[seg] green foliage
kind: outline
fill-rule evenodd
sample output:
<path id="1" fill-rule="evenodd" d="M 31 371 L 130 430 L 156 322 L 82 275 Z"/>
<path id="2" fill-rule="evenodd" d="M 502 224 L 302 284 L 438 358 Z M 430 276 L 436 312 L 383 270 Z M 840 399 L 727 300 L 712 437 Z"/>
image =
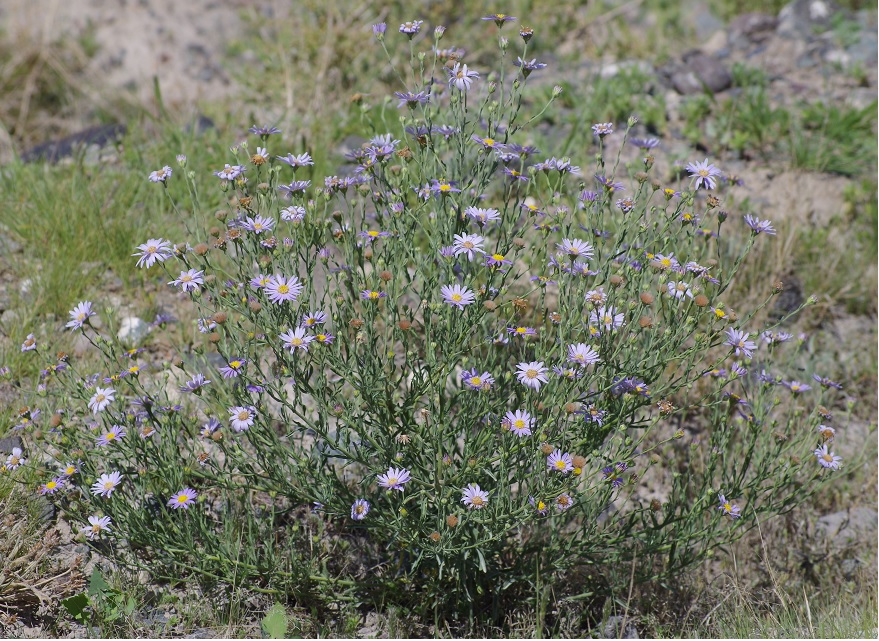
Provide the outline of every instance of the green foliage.
<path id="1" fill-rule="evenodd" d="M 262 620 L 262 627 L 265 634 L 268 638 L 277 639 L 287 638 L 288 622 L 286 611 L 281 604 L 275 603 L 270 609 Z"/>

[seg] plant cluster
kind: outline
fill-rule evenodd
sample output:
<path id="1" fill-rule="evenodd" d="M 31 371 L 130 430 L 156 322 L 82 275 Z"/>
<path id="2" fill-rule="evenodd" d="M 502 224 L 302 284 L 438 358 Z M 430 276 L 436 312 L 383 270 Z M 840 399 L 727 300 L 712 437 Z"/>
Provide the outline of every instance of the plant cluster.
<path id="1" fill-rule="evenodd" d="M 83 371 L 78 358 L 41 352 L 40 338 L 30 334 L 21 349 L 46 362 L 37 392 L 15 427 L 28 445 L 12 453 L 1 470 L 57 504 L 95 545 L 164 579 L 192 577 L 306 599 L 321 593 L 411 601 L 439 613 L 470 611 L 528 596 L 543 614 L 550 598 L 574 602 L 607 591 L 611 568 L 628 567 L 638 580 L 673 577 L 760 522 L 804 502 L 842 463 L 830 448 L 836 434 L 822 400 L 840 385 L 810 372 L 809 383 L 769 373 L 786 363 L 799 341 L 773 326 L 757 326 L 761 308 L 732 311 L 723 297 L 754 245 L 775 234 L 771 221 L 723 211 L 720 195 L 736 186 L 709 160 L 690 162 L 670 184 L 651 175 L 659 140 L 635 137 L 638 121 L 593 124 L 594 147 L 579 151 L 589 171 L 531 146 L 528 128 L 562 92 L 558 87 L 535 115 L 522 106 L 530 78 L 547 66 L 527 56 L 533 31 L 497 13 L 485 18 L 486 28 L 499 31 L 497 71 L 474 67 L 453 47 L 441 48 L 442 26 L 425 36 L 421 21 L 403 22 L 395 38 L 410 48 L 409 68 L 397 68 L 399 115 L 348 156 L 351 172 L 316 177 L 310 152 L 279 149 L 275 127 L 252 127 L 256 142 L 234 145 L 229 163 L 208 177 L 188 171 L 186 156 L 148 175 L 190 230 L 181 243 L 149 238 L 134 251 L 138 266 L 162 276 L 195 310 L 188 345 L 159 365 L 147 361 L 143 345 L 123 345 L 96 320 L 97 305 L 85 300 L 74 308 L 66 325 L 101 354 L 103 372 Z M 204 215 L 199 195 L 206 189 L 220 189 L 228 206 L 211 217 Z M 626 144 L 641 149 L 637 163 L 620 162 Z M 391 39 L 384 23 L 372 29 L 383 50 Z M 342 559 L 331 542 L 342 537 L 352 558 Z M 39 423 L 46 447 L 32 438 Z"/>

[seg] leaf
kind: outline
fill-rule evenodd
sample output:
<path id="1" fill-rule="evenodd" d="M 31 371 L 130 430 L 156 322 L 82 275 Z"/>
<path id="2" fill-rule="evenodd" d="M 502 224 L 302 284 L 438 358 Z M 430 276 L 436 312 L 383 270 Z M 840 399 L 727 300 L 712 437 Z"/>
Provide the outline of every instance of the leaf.
<path id="1" fill-rule="evenodd" d="M 61 604 L 74 619 L 79 620 L 83 619 L 83 613 L 85 609 L 89 604 L 89 599 L 87 594 L 83 592 L 72 596 L 61 601 Z"/>
<path id="2" fill-rule="evenodd" d="M 88 591 L 88 595 L 96 595 L 96 594 L 110 591 L 110 587 L 104 579 L 98 567 L 94 567 L 90 580 Z"/>
<path id="3" fill-rule="evenodd" d="M 285 609 L 281 604 L 275 603 L 269 610 L 261 622 L 263 630 L 268 638 L 277 639 L 285 638 L 287 634 L 287 627 L 288 621 Z"/>
<path id="4" fill-rule="evenodd" d="M 129 616 L 134 610 L 136 606 L 136 602 L 132 596 L 129 596 L 128 600 L 124 608 L 124 613 Z"/>

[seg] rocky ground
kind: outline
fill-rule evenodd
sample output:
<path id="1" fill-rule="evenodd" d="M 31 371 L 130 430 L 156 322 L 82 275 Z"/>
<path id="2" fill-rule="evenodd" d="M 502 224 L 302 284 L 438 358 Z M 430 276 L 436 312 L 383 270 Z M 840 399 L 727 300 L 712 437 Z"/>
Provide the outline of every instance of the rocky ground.
<path id="1" fill-rule="evenodd" d="M 119 0 L 117 8 L 109 12 L 104 0 L 5 0 L 0 6 L 0 20 L 7 40 L 24 47 L 69 38 L 91 53 L 83 60 L 80 77 L 81 95 L 65 117 L 52 119 L 53 138 L 8 135 L 12 123 L 4 122 L 5 139 L 0 135 L 0 159 L 9 159 L 13 153 L 33 158 L 68 155 L 79 144 L 110 148 L 126 123 L 95 129 L 97 112 L 106 113 L 120 100 L 157 107 L 153 78 L 158 79 L 165 108 L 189 115 L 201 113 L 204 105 L 221 102 L 232 112 L 245 88 L 230 69 L 253 62 L 253 52 L 245 48 L 232 55 L 227 47 L 245 28 L 240 12 L 247 11 L 268 21 L 290 17 L 285 3 L 274 0 Z M 667 62 L 655 65 L 643 60 L 591 60 L 563 67 L 539 80 L 550 85 L 559 80 L 586 83 L 596 72 L 607 78 L 635 67 L 650 77 L 650 91 L 661 94 L 670 114 L 663 142 L 669 155 L 685 155 L 693 143 L 683 139 L 684 115 L 679 111 L 686 97 L 709 90 L 718 101 L 735 97 L 742 88 L 733 86 L 732 67 L 738 62 L 762 69 L 768 76 L 768 97 L 774 106 L 791 105 L 803 99 L 863 109 L 877 99 L 877 40 L 875 11 L 844 12 L 824 0 L 794 0 L 777 15 L 744 13 L 725 25 L 704 4 L 694 3 L 688 15 L 701 41 L 695 48 L 672 52 Z M 845 176 L 779 168 L 761 158 L 733 154 L 723 160 L 725 169 L 744 178 L 743 197 L 774 221 L 816 226 L 840 224 L 844 194 L 853 181 Z M 812 537 L 817 548 L 854 546 L 876 540 L 877 515 L 875 497 L 867 496 L 860 504 L 819 517 Z M 59 567 L 78 567 L 66 580 L 83 581 L 99 558 L 86 546 L 74 541 L 69 527 L 48 508 L 38 516 L 50 526 L 47 544 Z M 864 341 L 876 342 L 875 304 L 868 315 L 830 310 L 823 327 L 837 340 L 835 356 L 842 359 L 858 352 Z M 199 638 L 222 635 L 224 630 L 189 630 L 170 605 L 149 607 L 140 614 L 143 633 Z M 842 455 L 851 455 L 875 439 L 875 408 L 862 407 Z M 2 633 L 17 637 L 38 637 L 47 635 L 35 620 L 4 617 L 0 619 Z M 27 282 L 13 279 L 7 270 L 0 281 L 0 308 L 11 305 L 5 291 L 26 289 Z M 131 312 L 124 321 L 123 331 L 131 336 L 148 332 L 150 319 L 136 318 Z M 577 50 L 577 34 L 568 34 L 556 51 L 561 61 Z M 27 249 L 5 239 L 0 267 Z M 88 636 L 89 629 L 69 623 L 66 634 L 71 637 Z M 381 628 L 369 618 L 359 635 L 370 636 Z M 15 436 L 0 440 L 0 452 L 7 452 L 17 444 Z M 650 16 L 639 16 L 636 3 L 630 3 L 633 22 L 649 22 Z M 10 309 L 0 309 L 0 322 L 15 322 Z M 855 572 L 859 560 L 854 555 L 841 570 Z M 165 306 L 173 314 L 177 300 L 169 295 Z M 802 275 L 789 273 L 786 279 L 795 284 Z M 120 284 L 108 291 L 119 297 Z M 619 632 L 610 623 L 608 635 Z M 0 389 L 3 399 L 13 391 Z"/>

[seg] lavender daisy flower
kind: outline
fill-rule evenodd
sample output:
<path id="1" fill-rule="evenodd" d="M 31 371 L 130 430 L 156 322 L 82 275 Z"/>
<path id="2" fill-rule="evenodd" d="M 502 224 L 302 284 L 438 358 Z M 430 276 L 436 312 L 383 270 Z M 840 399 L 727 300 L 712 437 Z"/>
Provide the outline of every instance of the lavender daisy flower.
<path id="1" fill-rule="evenodd" d="M 500 13 L 494 13 L 481 18 L 482 21 L 493 21 L 500 28 L 507 22 L 517 21 L 517 18 L 506 14 Z"/>
<path id="2" fill-rule="evenodd" d="M 752 229 L 753 234 L 757 235 L 761 233 L 765 233 L 769 235 L 776 235 L 776 231 L 772 226 L 772 222 L 769 220 L 760 220 L 756 217 L 751 215 L 745 215 L 744 220 L 748 226 Z"/>
<path id="3" fill-rule="evenodd" d="M 205 378 L 204 374 L 195 374 L 192 378 L 183 385 L 179 387 L 179 390 L 184 393 L 195 393 L 212 382 Z"/>
<path id="4" fill-rule="evenodd" d="M 415 20 L 413 21 L 409 21 L 402 24 L 399 29 L 399 32 L 407 35 L 410 39 L 420 31 L 423 21 L 419 20 Z"/>
<path id="5" fill-rule="evenodd" d="M 486 260 L 485 262 L 486 266 L 491 267 L 498 268 L 504 265 L 512 265 L 512 261 L 506 258 L 504 254 L 496 253 L 490 255 L 486 255 Z"/>
<path id="6" fill-rule="evenodd" d="M 828 469 L 837 470 L 840 468 L 842 461 L 842 457 L 836 455 L 832 452 L 829 452 L 827 442 L 814 451 L 814 455 L 821 466 Z"/>
<path id="7" fill-rule="evenodd" d="M 595 325 L 607 331 L 613 331 L 623 326 L 624 322 L 624 314 L 621 312 L 617 312 L 615 307 L 612 306 L 608 307 L 603 306 L 590 312 L 589 323 Z"/>
<path id="8" fill-rule="evenodd" d="M 386 23 L 383 22 L 372 25 L 372 29 L 373 33 L 377 40 L 382 41 L 386 32 L 387 27 Z"/>
<path id="9" fill-rule="evenodd" d="M 572 497 L 567 493 L 563 493 L 557 497 L 555 501 L 556 508 L 560 513 L 572 507 L 574 502 Z"/>
<path id="10" fill-rule="evenodd" d="M 533 417 L 526 411 L 520 409 L 515 412 L 509 411 L 504 416 L 503 424 L 515 435 L 521 437 L 527 436 L 532 434 L 532 429 L 535 425 Z"/>
<path id="11" fill-rule="evenodd" d="M 287 156 L 276 156 L 277 160 L 286 164 L 296 169 L 307 166 L 313 166 L 314 164 L 313 159 L 308 152 L 297 155 L 293 155 L 292 153 L 288 153 Z"/>
<path id="12" fill-rule="evenodd" d="M 628 468 L 628 464 L 621 462 L 615 465 L 609 466 L 602 469 L 603 479 L 611 484 L 614 489 L 620 488 L 624 482 L 622 475 Z"/>
<path id="13" fill-rule="evenodd" d="M 595 136 L 604 137 L 613 133 L 614 131 L 614 127 L 613 123 L 597 123 L 592 125 L 592 130 Z"/>
<path id="14" fill-rule="evenodd" d="M 158 170 L 154 171 L 149 174 L 149 178 L 150 182 L 157 183 L 165 183 L 172 176 L 172 170 L 169 166 L 165 166 Z"/>
<path id="15" fill-rule="evenodd" d="M 477 143 L 482 146 L 483 150 L 503 150 L 506 146 L 494 139 L 489 137 L 483 138 L 475 134 L 471 136 L 471 140 Z"/>
<path id="16" fill-rule="evenodd" d="M 474 234 L 455 234 L 453 245 L 455 256 L 466 254 L 468 260 L 472 261 L 477 254 L 485 255 L 483 247 L 484 239 L 482 236 Z"/>
<path id="17" fill-rule="evenodd" d="M 689 284 L 683 281 L 669 281 L 667 284 L 667 290 L 670 296 L 680 300 L 685 297 L 693 298 L 693 293 Z"/>
<path id="18" fill-rule="evenodd" d="M 463 92 L 469 91 L 474 81 L 479 78 L 479 73 L 469 70 L 467 64 L 456 63 L 452 70 L 448 70 L 449 80 L 449 85 L 454 87 Z"/>
<path id="19" fill-rule="evenodd" d="M 282 275 L 272 275 L 265 287 L 266 294 L 271 302 L 275 304 L 280 304 L 284 302 L 295 302 L 304 287 L 296 276 L 293 276 L 288 278 Z"/>
<path id="20" fill-rule="evenodd" d="M 299 325 L 306 327 L 313 327 L 313 326 L 326 323 L 327 315 L 324 311 L 313 311 L 304 315 Z"/>
<path id="21" fill-rule="evenodd" d="M 564 253 L 573 258 L 583 258 L 588 259 L 593 257 L 594 253 L 592 245 L 579 239 L 565 239 L 556 245 L 559 250 Z"/>
<path id="22" fill-rule="evenodd" d="M 391 233 L 386 231 L 370 230 L 358 232 L 358 236 L 366 240 L 368 245 L 377 239 L 390 237 Z"/>
<path id="23" fill-rule="evenodd" d="M 579 365 L 582 367 L 600 362 L 600 358 L 598 352 L 591 347 L 583 343 L 568 346 L 568 361 Z"/>
<path id="24" fill-rule="evenodd" d="M 543 362 L 524 362 L 518 364 L 516 376 L 520 383 L 534 390 L 539 390 L 541 385 L 548 382 L 547 374 L 548 370 L 545 366 Z"/>
<path id="25" fill-rule="evenodd" d="M 127 433 L 123 427 L 118 425 L 113 425 L 110 429 L 100 436 L 96 442 L 96 446 L 101 447 L 107 446 L 115 442 L 127 435 Z"/>
<path id="26" fill-rule="evenodd" d="M 750 360 L 753 355 L 753 351 L 757 349 L 757 344 L 749 340 L 749 334 L 732 328 L 727 330 L 727 340 L 723 343 L 735 349 L 735 356 L 743 355 Z"/>
<path id="27" fill-rule="evenodd" d="M 73 463 L 68 463 L 59 468 L 61 478 L 67 478 L 71 477 L 79 472 L 78 466 Z"/>
<path id="28" fill-rule="evenodd" d="M 69 312 L 71 320 L 66 323 L 66 327 L 72 330 L 80 329 L 83 325 L 87 323 L 89 318 L 95 315 L 95 313 L 92 308 L 92 303 L 88 301 L 78 303 L 75 308 Z"/>
<path id="29" fill-rule="evenodd" d="M 362 290 L 361 293 L 361 299 L 366 300 L 374 301 L 378 300 L 387 296 L 387 293 L 373 290 Z"/>
<path id="30" fill-rule="evenodd" d="M 461 193 L 460 189 L 456 187 L 457 182 L 443 179 L 438 180 L 434 179 L 430 186 L 430 192 L 436 196 L 447 196 L 453 193 Z"/>
<path id="31" fill-rule="evenodd" d="M 327 333 L 326 334 L 322 333 L 317 333 L 314 337 L 317 342 L 323 344 L 329 345 L 334 342 L 335 336 L 331 334 Z"/>
<path id="32" fill-rule="evenodd" d="M 726 499 L 724 495 L 720 494 L 718 497 L 719 505 L 717 509 L 721 511 L 723 515 L 729 516 L 732 519 L 736 519 L 741 517 L 740 508 Z"/>
<path id="33" fill-rule="evenodd" d="M 263 232 L 269 232 L 274 228 L 275 220 L 258 215 L 255 217 L 247 217 L 246 221 L 240 225 L 241 227 L 246 230 L 260 235 Z"/>
<path id="34" fill-rule="evenodd" d="M 451 286 L 447 285 L 441 287 L 441 292 L 444 302 L 452 306 L 462 310 L 466 306 L 475 302 L 475 294 L 470 290 L 457 284 Z"/>
<path id="35" fill-rule="evenodd" d="M 648 150 L 656 148 L 660 143 L 659 139 L 653 138 L 649 138 L 645 139 L 639 138 L 630 138 L 629 143 L 639 148 L 644 150 Z"/>
<path id="36" fill-rule="evenodd" d="M 842 385 L 833 381 L 828 378 L 813 374 L 812 376 L 814 380 L 818 382 L 820 385 L 826 389 L 831 388 L 831 387 L 840 390 L 844 389 Z"/>
<path id="37" fill-rule="evenodd" d="M 620 182 L 616 182 L 611 178 L 596 174 L 595 177 L 596 181 L 604 187 L 606 191 L 613 193 L 614 192 L 622 191 L 625 189 L 623 184 Z"/>
<path id="38" fill-rule="evenodd" d="M 573 462 L 573 457 L 568 453 L 564 453 L 560 450 L 556 448 L 547 458 L 547 467 L 548 471 L 556 471 L 566 475 L 574 469 Z"/>
<path id="39" fill-rule="evenodd" d="M 211 417 L 206 424 L 204 424 L 200 432 L 200 436 L 204 438 L 209 438 L 222 426 L 217 418 Z"/>
<path id="40" fill-rule="evenodd" d="M 788 388 L 792 393 L 797 394 L 803 393 L 812 389 L 810 385 L 803 383 L 799 381 L 794 380 L 792 381 L 782 381 L 782 384 Z"/>
<path id="41" fill-rule="evenodd" d="M 135 248 L 141 252 L 131 255 L 139 258 L 136 266 L 149 268 L 157 262 L 162 262 L 173 255 L 172 243 L 160 238 L 158 239 L 150 239 L 145 243 Z"/>
<path id="42" fill-rule="evenodd" d="M 368 501 L 364 499 L 356 499 L 352 505 L 351 510 L 351 517 L 353 520 L 360 521 L 366 517 L 370 510 L 370 505 Z"/>
<path id="43" fill-rule="evenodd" d="M 189 269 L 191 270 L 181 272 L 178 278 L 168 283 L 170 285 L 177 286 L 184 292 L 200 291 L 200 287 L 204 282 L 203 280 L 204 272 L 196 269 Z"/>
<path id="44" fill-rule="evenodd" d="M 402 492 L 405 484 L 411 480 L 410 472 L 404 468 L 397 469 L 390 466 L 385 474 L 378 475 L 377 479 L 380 487 L 385 488 L 389 491 L 396 490 Z"/>
<path id="45" fill-rule="evenodd" d="M 500 214 L 496 209 L 488 208 L 479 208 L 474 206 L 470 206 L 464 210 L 464 214 L 479 225 L 480 228 L 491 222 L 500 222 Z"/>
<path id="46" fill-rule="evenodd" d="M 231 359 L 226 366 L 220 368 L 219 371 L 224 379 L 237 378 L 248 361 L 244 359 Z"/>
<path id="47" fill-rule="evenodd" d="M 632 212 L 635 206 L 635 201 L 630 198 L 624 198 L 622 199 L 618 199 L 615 204 L 620 211 L 624 214 L 627 214 Z"/>
<path id="48" fill-rule="evenodd" d="M 64 488 L 66 484 L 65 479 L 61 477 L 57 477 L 43 484 L 39 488 L 39 493 L 42 495 L 51 495 Z"/>
<path id="49" fill-rule="evenodd" d="M 109 498 L 112 493 L 121 482 L 123 476 L 117 471 L 110 474 L 102 474 L 96 482 L 91 487 L 91 491 L 94 495 Z"/>
<path id="50" fill-rule="evenodd" d="M 250 133 L 264 137 L 271 135 L 280 134 L 281 130 L 277 129 L 276 127 L 272 127 L 268 126 L 258 127 L 255 125 L 249 129 Z"/>
<path id="51" fill-rule="evenodd" d="M 470 483 L 462 492 L 462 498 L 461 500 L 468 509 L 482 509 L 487 505 L 488 499 L 488 493 L 481 489 L 479 485 Z"/>
<path id="52" fill-rule="evenodd" d="M 712 189 L 716 189 L 716 182 L 715 178 L 719 177 L 722 173 L 713 164 L 709 164 L 706 158 L 703 162 L 690 163 L 685 167 L 691 176 L 696 178 L 694 186 L 697 189 L 701 188 Z"/>
<path id="53" fill-rule="evenodd" d="M 107 516 L 101 517 L 95 516 L 88 516 L 89 525 L 80 528 L 80 533 L 85 535 L 87 539 L 92 540 L 99 539 L 103 531 L 112 531 L 110 526 L 112 522 L 111 518 Z"/>
<path id="54" fill-rule="evenodd" d="M 304 220 L 306 213 L 305 207 L 298 205 L 287 207 L 281 210 L 280 215 L 281 219 L 286 222 L 300 222 Z"/>
<path id="55" fill-rule="evenodd" d="M 167 505 L 173 509 L 183 509 L 188 510 L 191 504 L 195 502 L 197 495 L 196 491 L 187 487 L 174 494 L 168 501 Z"/>
<path id="56" fill-rule="evenodd" d="M 282 185 L 278 187 L 278 190 L 286 194 L 291 195 L 296 193 L 303 192 L 311 185 L 311 180 L 302 180 L 300 181 L 294 181 L 287 185 Z"/>
<path id="57" fill-rule="evenodd" d="M 532 497 L 529 497 L 529 504 L 535 509 L 536 513 L 540 516 L 545 516 L 549 510 L 549 506 L 542 500 L 536 500 Z"/>
<path id="58" fill-rule="evenodd" d="M 214 172 L 214 175 L 225 181 L 231 181 L 239 177 L 246 169 L 246 167 L 238 165 L 233 165 L 225 164 L 224 168 L 218 171 Z"/>
<path id="59" fill-rule="evenodd" d="M 255 420 L 256 411 L 254 407 L 250 406 L 249 407 L 235 406 L 228 409 L 230 417 L 230 424 L 233 430 L 238 433 L 248 430 L 253 424 Z"/>
<path id="60" fill-rule="evenodd" d="M 308 353 L 308 344 L 314 340 L 314 336 L 306 335 L 306 329 L 301 326 L 281 334 L 279 337 L 283 342 L 285 348 L 289 350 L 292 355 L 298 348 Z"/>
<path id="61" fill-rule="evenodd" d="M 529 61 L 524 61 L 521 57 L 517 57 L 517 59 L 514 63 L 514 65 L 521 68 L 525 79 L 529 76 L 531 72 L 542 69 L 546 67 L 546 63 L 539 63 L 536 58 Z"/>
<path id="62" fill-rule="evenodd" d="M 92 410 L 93 414 L 97 414 L 107 408 L 110 403 L 115 400 L 115 390 L 111 388 L 105 388 L 95 387 L 95 393 L 88 404 L 89 409 Z"/>
<path id="63" fill-rule="evenodd" d="M 423 91 L 416 92 L 418 93 L 406 92 L 394 92 L 395 97 L 399 99 L 398 108 L 406 106 L 411 109 L 415 108 L 419 105 L 423 105 L 429 103 L 429 95 Z"/>
<path id="64" fill-rule="evenodd" d="M 485 391 L 491 388 L 495 381 L 494 377 L 490 373 L 486 372 L 479 373 L 474 368 L 473 372 L 464 370 L 461 374 L 461 378 L 465 386 L 472 390 L 479 391 Z"/>
<path id="65" fill-rule="evenodd" d="M 527 336 L 533 336 L 537 334 L 537 332 L 535 328 L 524 326 L 517 326 L 515 327 L 508 327 L 507 332 L 508 334 L 522 337 Z"/>
<path id="66" fill-rule="evenodd" d="M 23 453 L 21 449 L 13 446 L 11 454 L 7 458 L 5 462 L 5 467 L 9 470 L 14 470 L 27 463 L 27 459 L 23 457 Z"/>

